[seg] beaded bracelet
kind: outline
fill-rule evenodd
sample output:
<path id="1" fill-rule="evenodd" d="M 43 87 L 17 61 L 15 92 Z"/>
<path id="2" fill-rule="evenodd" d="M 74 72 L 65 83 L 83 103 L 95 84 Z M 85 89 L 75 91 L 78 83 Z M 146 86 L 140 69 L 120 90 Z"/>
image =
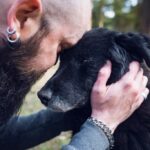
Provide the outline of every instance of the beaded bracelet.
<path id="1" fill-rule="evenodd" d="M 92 123 L 96 126 L 103 130 L 103 131 L 107 137 L 108 140 L 110 144 L 110 149 L 113 149 L 114 145 L 114 138 L 112 132 L 105 124 L 100 121 L 99 121 L 92 117 L 91 117 L 87 119 L 89 120 L 88 121 Z"/>

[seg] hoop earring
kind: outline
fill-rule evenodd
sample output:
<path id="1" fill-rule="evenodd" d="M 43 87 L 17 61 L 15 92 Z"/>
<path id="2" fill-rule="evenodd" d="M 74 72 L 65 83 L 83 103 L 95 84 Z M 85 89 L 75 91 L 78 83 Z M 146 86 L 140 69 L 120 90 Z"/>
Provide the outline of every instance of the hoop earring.
<path id="1" fill-rule="evenodd" d="M 15 29 L 14 28 L 11 32 L 10 27 L 8 27 L 7 30 L 7 38 L 8 42 L 12 44 L 15 43 L 19 40 L 19 35 L 17 34 Z M 11 39 L 11 36 L 16 34 L 16 38 L 15 39 Z"/>
<path id="2" fill-rule="evenodd" d="M 11 49 L 14 49 L 19 47 L 20 45 L 20 40 L 19 33 L 18 35 L 15 29 L 12 30 L 12 32 L 9 26 L 6 31 L 7 32 L 7 36 L 6 37 L 9 45 Z M 12 39 L 13 34 L 14 35 L 16 35 L 16 38 L 14 39 Z"/>

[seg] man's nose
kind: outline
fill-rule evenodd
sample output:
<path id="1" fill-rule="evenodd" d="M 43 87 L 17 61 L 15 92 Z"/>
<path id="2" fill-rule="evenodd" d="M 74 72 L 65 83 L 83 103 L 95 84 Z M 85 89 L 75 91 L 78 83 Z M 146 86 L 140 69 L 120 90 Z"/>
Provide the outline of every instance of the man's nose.
<path id="1" fill-rule="evenodd" d="M 38 96 L 41 101 L 41 103 L 45 105 L 46 106 L 48 106 L 48 104 L 52 97 L 52 92 L 49 88 L 49 90 L 42 90 L 38 92 Z"/>

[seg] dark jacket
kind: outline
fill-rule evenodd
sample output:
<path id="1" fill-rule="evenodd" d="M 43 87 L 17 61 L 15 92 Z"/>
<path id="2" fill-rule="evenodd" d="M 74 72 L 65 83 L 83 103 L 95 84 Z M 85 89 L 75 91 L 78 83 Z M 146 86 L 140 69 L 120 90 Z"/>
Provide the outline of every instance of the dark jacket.
<path id="1" fill-rule="evenodd" d="M 49 110 L 43 110 L 35 114 L 25 117 L 14 117 L 11 119 L 5 124 L 0 127 L 0 149 L 5 150 L 22 150 L 33 147 L 44 142 L 53 138 L 60 134 L 63 131 L 71 130 L 67 122 L 64 118 L 65 118 L 63 113 L 60 113 L 52 112 Z M 62 150 L 106 150 L 109 146 L 108 140 L 102 131 L 89 122 L 88 121 L 81 127 L 81 131 L 72 138 L 72 140 L 69 145 L 63 147 Z"/>

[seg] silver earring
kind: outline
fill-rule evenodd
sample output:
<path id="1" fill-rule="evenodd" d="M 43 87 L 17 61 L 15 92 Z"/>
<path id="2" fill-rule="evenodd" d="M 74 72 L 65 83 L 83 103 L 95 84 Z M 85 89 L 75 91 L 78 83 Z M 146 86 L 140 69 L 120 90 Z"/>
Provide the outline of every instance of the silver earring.
<path id="1" fill-rule="evenodd" d="M 10 44 L 14 44 L 18 42 L 19 40 L 19 35 L 17 34 L 15 29 L 11 30 L 10 31 L 10 27 L 8 27 L 6 31 L 7 33 L 7 40 Z M 16 34 L 16 38 L 14 39 L 11 38 L 12 34 L 13 35 Z"/>
<path id="2" fill-rule="evenodd" d="M 20 47 L 21 43 L 19 33 L 18 35 L 15 29 L 11 30 L 9 26 L 6 31 L 7 32 L 6 39 L 9 47 L 14 50 Z M 12 40 L 12 36 L 15 35 L 16 35 L 16 36 L 15 40 L 14 37 Z"/>

